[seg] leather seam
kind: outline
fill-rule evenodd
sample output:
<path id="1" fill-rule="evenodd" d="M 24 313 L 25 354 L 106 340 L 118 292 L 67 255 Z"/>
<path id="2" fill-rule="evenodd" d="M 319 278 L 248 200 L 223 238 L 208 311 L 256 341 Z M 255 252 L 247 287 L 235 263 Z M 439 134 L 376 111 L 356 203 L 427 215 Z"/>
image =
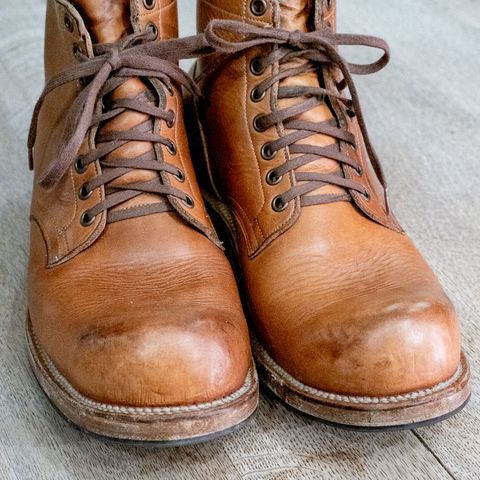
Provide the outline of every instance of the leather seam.
<path id="1" fill-rule="evenodd" d="M 85 407 L 109 413 L 129 414 L 145 416 L 154 415 L 172 415 L 182 413 L 195 412 L 220 407 L 237 400 L 245 394 L 252 390 L 258 381 L 256 375 L 253 365 L 248 371 L 244 382 L 242 386 L 231 394 L 216 400 L 190 405 L 182 406 L 148 407 L 135 407 L 123 405 L 118 405 L 94 401 L 78 392 L 59 371 L 40 344 L 33 331 L 29 330 L 29 334 L 32 345 L 38 354 L 51 378 L 60 389 L 63 397 L 72 397 L 77 403 L 81 403 Z"/>
<path id="2" fill-rule="evenodd" d="M 344 395 L 332 392 L 325 391 L 311 387 L 301 382 L 292 376 L 273 360 L 264 348 L 260 344 L 257 339 L 252 338 L 252 347 L 271 370 L 281 378 L 283 382 L 287 382 L 305 394 L 327 400 L 332 400 L 345 403 L 366 404 L 383 404 L 398 403 L 425 397 L 437 393 L 454 384 L 465 372 L 461 361 L 455 372 L 451 377 L 428 388 L 417 390 L 404 394 L 385 396 L 370 397 L 364 396 Z"/>

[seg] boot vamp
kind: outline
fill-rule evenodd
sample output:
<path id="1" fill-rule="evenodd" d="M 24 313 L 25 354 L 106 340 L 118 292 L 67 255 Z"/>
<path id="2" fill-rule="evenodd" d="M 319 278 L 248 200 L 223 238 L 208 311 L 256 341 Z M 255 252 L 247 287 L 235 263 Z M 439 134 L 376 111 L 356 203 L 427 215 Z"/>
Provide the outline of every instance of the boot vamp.
<path id="1" fill-rule="evenodd" d="M 29 275 L 29 312 L 35 335 L 55 366 L 78 391 L 89 398 L 106 403 L 134 405 L 177 405 L 205 402 L 230 394 L 243 384 L 250 364 L 248 334 L 232 271 L 222 252 L 200 233 L 185 224 L 172 213 L 163 213 L 109 224 L 99 239 L 86 250 L 65 263 L 52 268 L 46 268 L 46 252 L 39 228 L 32 227 L 32 251 Z"/>
<path id="2" fill-rule="evenodd" d="M 446 379 L 456 371 L 460 356 L 458 325 L 453 308 L 434 275 L 407 236 L 390 230 L 367 219 L 350 203 L 336 203 L 327 206 L 303 208 L 298 222 L 255 258 L 250 260 L 243 255 L 243 267 L 256 331 L 270 354 L 289 374 L 310 386 L 327 391 L 355 395 L 392 395 L 431 386 Z"/>

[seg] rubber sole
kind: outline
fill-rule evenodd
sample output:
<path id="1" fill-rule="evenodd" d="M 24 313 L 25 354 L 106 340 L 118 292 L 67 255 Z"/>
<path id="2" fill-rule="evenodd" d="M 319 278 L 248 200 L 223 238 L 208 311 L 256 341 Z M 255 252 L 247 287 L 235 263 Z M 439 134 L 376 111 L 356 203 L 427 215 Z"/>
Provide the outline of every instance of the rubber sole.
<path id="1" fill-rule="evenodd" d="M 159 407 L 137 407 L 114 405 L 97 402 L 84 396 L 74 388 L 58 370 L 38 342 L 33 332 L 30 320 L 27 319 L 26 332 L 30 363 L 36 378 L 45 394 L 58 411 L 70 422 L 82 430 L 108 440 L 139 446 L 163 447 L 188 445 L 212 440 L 236 430 L 254 413 L 258 404 L 258 378 L 253 364 L 247 375 L 245 382 L 238 390 L 226 397 L 206 403 L 183 406 Z"/>
<path id="2" fill-rule="evenodd" d="M 269 355 L 256 339 L 252 339 L 252 347 L 260 379 L 271 391 L 287 405 L 300 412 L 332 426 L 363 431 L 384 431 L 416 428 L 441 421 L 459 412 L 468 402 L 470 395 L 470 372 L 467 360 L 463 353 L 457 370 L 452 378 L 438 385 L 422 390 L 389 397 L 357 397 L 322 391 L 303 384 L 283 370 Z M 208 192 L 204 191 L 205 200 L 215 226 L 225 243 L 227 254 L 237 277 L 238 284 L 242 286 L 242 271 L 237 263 L 238 253 L 234 231 L 235 225 L 227 205 Z M 210 165 L 201 118 L 201 110 L 192 95 L 186 99 L 186 108 L 188 112 L 190 139 L 193 151 L 202 156 L 199 161 L 204 164 L 203 173 L 203 187 L 210 191 L 209 182 L 211 178 Z M 240 288 L 248 318 L 248 299 Z"/>

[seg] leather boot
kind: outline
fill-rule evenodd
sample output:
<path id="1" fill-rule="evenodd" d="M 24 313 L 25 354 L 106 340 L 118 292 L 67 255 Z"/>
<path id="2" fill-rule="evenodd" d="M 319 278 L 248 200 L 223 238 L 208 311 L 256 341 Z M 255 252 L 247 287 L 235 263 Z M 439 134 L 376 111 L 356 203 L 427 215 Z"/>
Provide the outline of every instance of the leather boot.
<path id="1" fill-rule="evenodd" d="M 177 65 L 178 57 L 191 54 L 192 41 L 177 40 L 177 2 L 170 0 L 47 0 L 45 54 L 46 87 L 35 110 L 30 136 L 31 160 L 35 176 L 31 213 L 31 251 L 28 278 L 28 341 L 33 369 L 48 397 L 67 418 L 82 428 L 100 435 L 119 439 L 176 444 L 202 440 L 212 435 L 232 429 L 252 414 L 257 404 L 257 381 L 252 361 L 247 328 L 233 274 L 206 211 L 192 167 L 183 119 L 181 87 L 196 88 L 191 80 Z"/>
<path id="2" fill-rule="evenodd" d="M 229 238 L 254 333 L 253 348 L 259 372 L 267 386 L 290 406 L 327 422 L 355 427 L 396 428 L 416 426 L 445 417 L 463 407 L 469 396 L 469 369 L 461 351 L 458 322 L 453 307 L 436 278 L 393 215 L 388 203 L 386 184 L 379 162 L 370 142 L 352 75 L 374 73 L 388 62 L 388 45 L 378 37 L 336 34 L 334 0 L 199 0 L 198 27 L 215 53 L 196 63 L 193 73 L 204 97 L 190 102 L 198 121 L 194 142 L 205 143 L 202 176 L 211 208 Z M 366 65 L 349 64 L 337 47 L 344 45 L 370 46 L 380 50 L 380 60 Z"/>

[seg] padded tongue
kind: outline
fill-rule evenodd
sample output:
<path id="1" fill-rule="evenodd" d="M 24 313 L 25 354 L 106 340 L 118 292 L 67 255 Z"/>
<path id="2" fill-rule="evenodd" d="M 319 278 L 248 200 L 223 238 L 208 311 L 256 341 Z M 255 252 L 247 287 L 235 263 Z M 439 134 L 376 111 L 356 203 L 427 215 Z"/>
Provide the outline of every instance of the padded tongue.
<path id="1" fill-rule="evenodd" d="M 91 35 L 93 43 L 113 43 L 123 36 L 132 32 L 130 17 L 130 0 L 74 0 L 74 5 L 78 8 Z"/>
<path id="2" fill-rule="evenodd" d="M 296 30 L 303 31 L 309 31 L 313 22 L 315 4 L 315 0 L 279 0 L 280 14 L 280 20 L 281 28 L 292 31 Z"/>
<path id="3" fill-rule="evenodd" d="M 322 3 L 315 0 L 278 0 L 280 12 L 280 24 L 281 28 L 292 31 L 296 30 L 306 32 L 310 31 L 314 29 L 315 7 L 316 3 Z M 298 169 L 298 171 L 308 172 L 329 173 L 338 172 L 341 168 L 338 162 L 325 158 L 320 158 Z M 280 86 L 286 86 L 291 87 L 298 86 L 319 87 L 320 85 L 318 74 L 315 72 L 309 72 L 303 74 L 288 78 L 280 82 Z M 311 122 L 319 122 L 328 121 L 334 118 L 333 114 L 328 106 L 323 104 L 297 117 L 299 119 Z M 333 144 L 337 141 L 331 137 L 323 135 L 317 134 L 300 141 L 299 143 L 317 146 L 321 147 Z M 339 194 L 343 192 L 342 188 L 330 185 L 325 185 L 319 190 L 312 192 L 313 195 L 326 193 Z M 279 101 L 279 108 L 286 108 L 291 106 L 304 100 L 294 99 L 283 99 Z M 308 62 L 302 59 L 297 59 L 289 63 L 289 66 L 294 67 Z"/>

